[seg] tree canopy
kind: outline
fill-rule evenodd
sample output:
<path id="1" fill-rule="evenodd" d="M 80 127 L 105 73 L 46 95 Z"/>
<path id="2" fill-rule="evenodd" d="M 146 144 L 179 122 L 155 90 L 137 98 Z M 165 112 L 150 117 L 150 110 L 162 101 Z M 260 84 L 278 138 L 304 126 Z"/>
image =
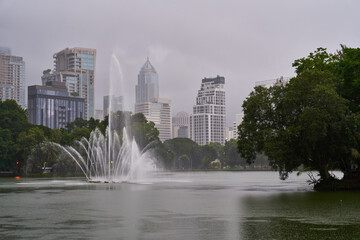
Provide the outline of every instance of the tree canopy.
<path id="1" fill-rule="evenodd" d="M 360 102 L 355 93 L 358 86 L 356 79 L 359 75 L 360 49 L 343 48 L 335 54 L 328 54 L 324 48 L 319 48 L 307 57 L 296 60 L 293 64 L 297 75 L 287 83 L 279 84 L 266 88 L 260 86 L 255 88 L 243 104 L 244 118 L 238 129 L 238 149 L 240 153 L 249 163 L 253 161 L 257 152 L 264 152 L 269 158 L 270 164 L 274 169 L 278 169 L 282 178 L 286 178 L 288 173 L 302 166 L 319 171 L 322 181 L 331 178 L 329 171 L 335 169 L 340 169 L 347 176 L 354 175 L 354 161 L 360 166 L 352 152 L 359 149 L 360 119 L 359 110 Z"/>

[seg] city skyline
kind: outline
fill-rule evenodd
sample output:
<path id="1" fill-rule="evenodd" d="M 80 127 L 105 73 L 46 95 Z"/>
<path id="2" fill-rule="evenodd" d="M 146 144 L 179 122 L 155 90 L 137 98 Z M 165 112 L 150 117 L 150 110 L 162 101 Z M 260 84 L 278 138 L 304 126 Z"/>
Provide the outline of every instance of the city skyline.
<path id="1" fill-rule="evenodd" d="M 50 69 L 44 70 L 41 79 L 44 86 L 47 81 L 56 81 L 65 82 L 68 92 L 85 98 L 86 108 L 85 119 L 89 119 L 94 116 L 95 100 L 95 85 L 96 53 L 96 49 L 85 48 L 81 47 L 75 47 L 71 48 L 66 48 L 53 54 L 54 62 L 54 66 L 53 70 Z"/>
<path id="2" fill-rule="evenodd" d="M 319 47 L 326 47 L 330 53 L 340 48 L 339 44 L 344 44 L 350 47 L 356 47 L 360 38 L 360 33 L 356 31 L 357 15 L 356 11 L 360 6 L 358 1 L 266 1 L 198 1 L 194 2 L 184 1 L 176 3 L 169 1 L 148 2 L 144 1 L 105 1 L 75 1 L 12 1 L 2 0 L 0 4 L 0 46 L 11 47 L 13 55 L 22 56 L 26 64 L 26 76 L 27 86 L 41 84 L 42 71 L 49 68 L 49 56 L 67 47 L 84 47 L 97 49 L 97 67 L 95 87 L 95 109 L 102 108 L 102 97 L 109 94 L 109 63 L 113 52 L 118 57 L 122 67 L 124 78 L 128 82 L 126 90 L 130 95 L 131 107 L 135 102 L 135 87 L 139 68 L 148 56 L 160 74 L 162 97 L 172 98 L 173 112 L 185 111 L 190 113 L 194 103 L 193 98 L 198 90 L 190 85 L 206 76 L 214 77 L 218 74 L 226 77 L 227 105 L 227 125 L 232 125 L 233 116 L 241 111 L 241 105 L 253 88 L 256 82 L 286 76 L 294 76 L 294 70 L 291 65 L 294 60 L 305 56 Z M 47 9 L 55 9 L 59 12 L 66 12 L 67 18 L 54 17 L 53 11 Z M 328 18 L 335 15 L 339 18 Z M 186 12 L 186 19 L 182 16 Z M 179 93 L 186 93 L 186 97 Z"/>

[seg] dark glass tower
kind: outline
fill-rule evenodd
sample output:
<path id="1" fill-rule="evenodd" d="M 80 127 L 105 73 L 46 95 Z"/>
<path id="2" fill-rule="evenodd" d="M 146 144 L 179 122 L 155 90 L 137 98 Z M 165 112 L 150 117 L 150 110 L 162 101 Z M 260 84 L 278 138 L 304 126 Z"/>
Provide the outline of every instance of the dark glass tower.
<path id="1" fill-rule="evenodd" d="M 155 98 L 159 98 L 159 90 L 158 75 L 155 69 L 150 62 L 148 58 L 147 60 L 141 69 L 138 75 L 138 84 L 136 87 L 136 103 L 149 102 L 149 100 Z"/>

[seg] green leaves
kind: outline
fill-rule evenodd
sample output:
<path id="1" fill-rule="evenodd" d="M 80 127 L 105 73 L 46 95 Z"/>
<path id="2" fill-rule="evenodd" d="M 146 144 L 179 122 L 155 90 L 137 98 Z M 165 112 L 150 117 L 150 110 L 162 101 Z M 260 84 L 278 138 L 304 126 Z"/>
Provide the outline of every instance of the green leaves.
<path id="1" fill-rule="evenodd" d="M 352 84 L 360 69 L 355 67 L 358 55 L 347 49 L 343 49 L 343 54 L 327 54 L 326 49 L 320 48 L 307 57 L 295 61 L 293 65 L 296 69 L 297 76 L 293 78 L 284 86 L 273 86 L 269 88 L 256 87 L 243 104 L 244 119 L 239 128 L 238 149 L 241 155 L 250 163 L 254 160 L 257 152 L 265 152 L 273 168 L 278 169 L 282 176 L 286 177 L 288 173 L 303 165 L 319 171 L 323 179 L 330 177 L 327 170 L 339 168 L 347 174 L 353 158 L 351 149 L 358 149 L 359 141 L 359 113 L 351 112 L 351 105 L 356 99 L 341 94 L 346 88 L 341 84 L 346 83 L 350 86 L 355 86 L 348 83 L 345 76 L 353 76 Z M 339 82 L 342 76 L 344 80 Z"/>

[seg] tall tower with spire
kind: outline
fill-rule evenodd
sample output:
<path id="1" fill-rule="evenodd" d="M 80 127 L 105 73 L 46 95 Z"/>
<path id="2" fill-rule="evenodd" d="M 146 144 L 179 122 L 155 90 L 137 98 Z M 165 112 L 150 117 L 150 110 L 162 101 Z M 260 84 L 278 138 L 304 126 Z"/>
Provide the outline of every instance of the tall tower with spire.
<path id="1" fill-rule="evenodd" d="M 136 103 L 148 102 L 151 99 L 155 98 L 159 98 L 159 90 L 158 75 L 155 69 L 152 65 L 149 60 L 149 58 L 148 57 L 145 63 L 142 67 L 138 75 L 138 85 L 136 85 Z"/>
<path id="2" fill-rule="evenodd" d="M 172 137 L 172 121 L 171 114 L 172 110 L 171 99 L 159 98 L 159 89 L 158 76 L 157 72 L 150 62 L 148 57 L 146 61 L 142 67 L 138 75 L 138 84 L 136 87 L 136 94 L 135 113 L 143 113 L 147 120 L 154 122 L 155 126 L 159 131 L 159 139 L 162 141 L 166 141 Z"/>

